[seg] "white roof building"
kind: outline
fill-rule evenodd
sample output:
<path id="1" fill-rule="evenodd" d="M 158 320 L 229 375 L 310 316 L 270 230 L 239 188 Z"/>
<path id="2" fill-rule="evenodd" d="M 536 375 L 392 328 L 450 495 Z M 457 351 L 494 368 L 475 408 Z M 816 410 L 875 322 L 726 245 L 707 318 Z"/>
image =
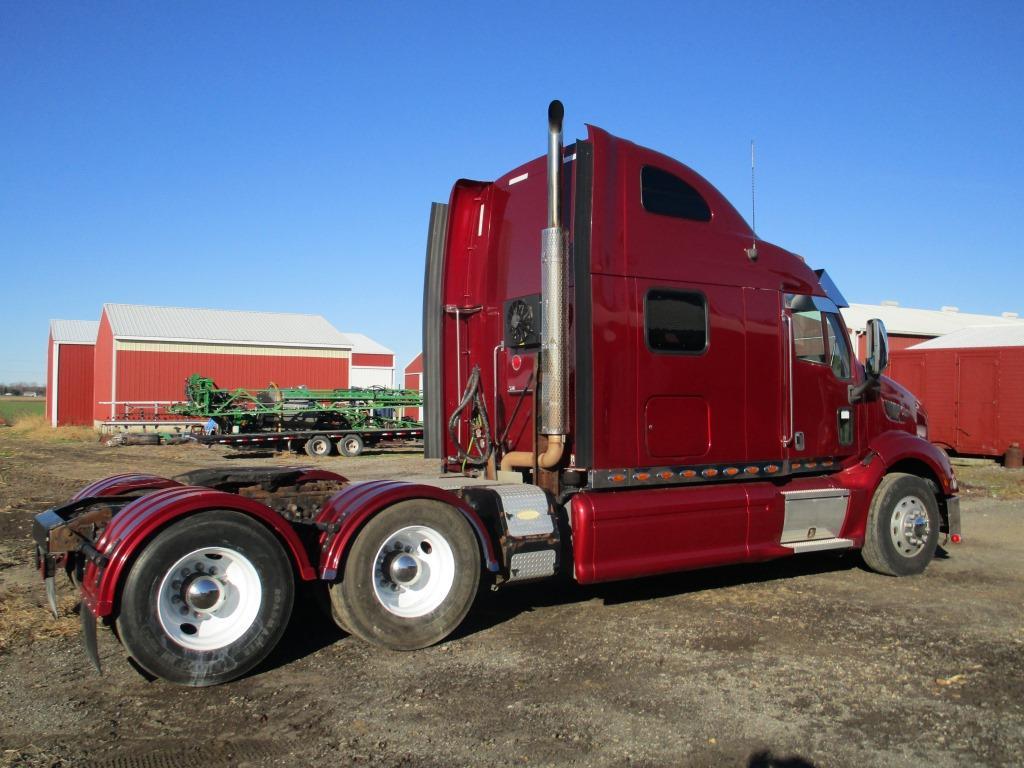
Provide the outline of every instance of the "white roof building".
<path id="1" fill-rule="evenodd" d="M 98 335 L 99 321 L 89 320 L 72 320 L 52 319 L 50 323 L 50 335 L 53 342 L 64 344 L 94 344 Z"/>
<path id="2" fill-rule="evenodd" d="M 914 350 L 982 347 L 1009 347 L 1024 346 L 1024 324 L 1019 325 L 993 325 L 965 328 L 915 345 L 909 348 Z"/>

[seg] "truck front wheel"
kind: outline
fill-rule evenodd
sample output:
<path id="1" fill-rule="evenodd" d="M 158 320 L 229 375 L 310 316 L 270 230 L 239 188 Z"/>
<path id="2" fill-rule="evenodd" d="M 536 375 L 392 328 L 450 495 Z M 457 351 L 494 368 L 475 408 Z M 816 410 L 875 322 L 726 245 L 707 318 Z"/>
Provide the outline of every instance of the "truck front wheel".
<path id="1" fill-rule="evenodd" d="M 287 555 L 273 534 L 254 520 L 234 511 L 204 512 L 172 524 L 147 544 L 129 572 L 123 592 L 116 628 L 125 647 L 135 661 L 153 675 L 175 683 L 193 686 L 209 686 L 239 677 L 264 659 L 281 638 L 292 610 L 294 590 L 292 571 Z"/>
<path id="2" fill-rule="evenodd" d="M 339 626 L 364 640 L 396 650 L 413 650 L 429 646 L 445 638 L 461 624 L 475 599 L 480 579 L 481 561 L 476 537 L 467 521 L 458 511 L 440 502 L 427 500 L 411 500 L 397 504 L 374 517 L 358 535 L 348 554 L 341 581 L 331 586 L 331 601 Z"/>
<path id="3" fill-rule="evenodd" d="M 923 478 L 903 473 L 891 473 L 884 477 L 875 492 L 869 513 L 862 556 L 866 564 L 876 572 L 893 576 L 915 575 L 923 572 L 933 557 L 939 537 L 939 513 L 936 499 L 929 484 Z"/>

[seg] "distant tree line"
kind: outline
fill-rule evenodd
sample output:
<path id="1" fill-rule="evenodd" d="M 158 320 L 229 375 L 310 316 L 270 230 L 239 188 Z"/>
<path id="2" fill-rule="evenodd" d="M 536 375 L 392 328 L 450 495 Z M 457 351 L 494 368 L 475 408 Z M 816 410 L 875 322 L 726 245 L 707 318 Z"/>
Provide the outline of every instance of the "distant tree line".
<path id="1" fill-rule="evenodd" d="M 0 383 L 0 396 L 6 395 L 23 396 L 45 396 L 46 392 L 46 387 L 33 382 L 29 383 L 25 382 L 14 382 L 12 383 Z"/>

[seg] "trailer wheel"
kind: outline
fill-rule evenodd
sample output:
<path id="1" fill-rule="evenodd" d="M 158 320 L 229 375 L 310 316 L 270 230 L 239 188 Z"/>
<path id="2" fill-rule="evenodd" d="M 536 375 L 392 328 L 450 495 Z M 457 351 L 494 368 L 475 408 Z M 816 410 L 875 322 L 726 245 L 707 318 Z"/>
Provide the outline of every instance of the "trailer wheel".
<path id="1" fill-rule="evenodd" d="M 477 540 L 469 524 L 459 512 L 440 502 L 429 500 L 411 500 L 397 504 L 374 517 L 358 535 L 348 554 L 342 580 L 331 586 L 331 600 L 339 626 L 364 640 L 396 650 L 413 650 L 429 646 L 445 638 L 461 624 L 475 599 L 480 579 L 481 561 Z"/>
<path id="2" fill-rule="evenodd" d="M 323 457 L 331 455 L 333 448 L 333 444 L 329 437 L 325 435 L 314 435 L 306 441 L 305 448 L 306 453 L 312 457 Z"/>
<path id="3" fill-rule="evenodd" d="M 116 625 L 121 641 L 134 660 L 151 674 L 175 683 L 193 686 L 215 685 L 239 677 L 265 658 L 282 636 L 292 609 L 294 590 L 292 571 L 288 556 L 273 534 L 253 519 L 233 511 L 204 512 L 172 524 L 147 544 L 127 575 Z"/>
<path id="4" fill-rule="evenodd" d="M 936 498 L 929 484 L 920 477 L 902 473 L 892 473 L 885 476 L 875 491 L 868 517 L 862 556 L 866 564 L 876 572 L 893 576 L 912 575 L 922 573 L 933 557 L 939 537 L 939 512 Z"/>
<path id="5" fill-rule="evenodd" d="M 341 455 L 348 457 L 355 457 L 361 455 L 364 449 L 364 442 L 358 434 L 348 434 L 339 440 L 337 444 L 338 450 Z"/>

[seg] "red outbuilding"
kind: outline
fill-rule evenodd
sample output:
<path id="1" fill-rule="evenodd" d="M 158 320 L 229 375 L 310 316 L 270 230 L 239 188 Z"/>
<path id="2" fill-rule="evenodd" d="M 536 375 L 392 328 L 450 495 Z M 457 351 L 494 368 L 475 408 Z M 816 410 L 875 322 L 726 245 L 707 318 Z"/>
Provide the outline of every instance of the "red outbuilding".
<path id="1" fill-rule="evenodd" d="M 417 390 L 422 393 L 423 387 L 423 354 L 421 353 L 414 358 L 404 370 L 404 379 L 403 388 L 408 389 Z M 406 408 L 404 411 L 404 416 L 415 419 L 417 421 L 422 421 L 422 408 Z"/>
<path id="2" fill-rule="evenodd" d="M 183 400 L 186 377 L 195 373 L 213 379 L 220 388 L 263 389 L 271 382 L 281 387 L 337 388 L 350 386 L 351 340 L 319 315 L 105 304 L 101 315 L 95 349 L 93 408 L 92 418 L 96 425 L 121 419 L 130 409 L 136 417 L 147 412 L 141 404 Z"/>
<path id="3" fill-rule="evenodd" d="M 99 324 L 96 320 L 50 320 L 47 362 L 46 416 L 51 426 L 78 425 L 91 425 L 93 420 L 93 382 L 94 374 L 93 359 Z"/>
<path id="4" fill-rule="evenodd" d="M 1024 327 L 1014 325 L 966 328 L 906 349 L 892 352 L 889 375 L 912 391 L 921 399 L 929 418 L 929 440 L 962 455 L 1003 456 L 1012 442 L 1024 444 Z"/>

